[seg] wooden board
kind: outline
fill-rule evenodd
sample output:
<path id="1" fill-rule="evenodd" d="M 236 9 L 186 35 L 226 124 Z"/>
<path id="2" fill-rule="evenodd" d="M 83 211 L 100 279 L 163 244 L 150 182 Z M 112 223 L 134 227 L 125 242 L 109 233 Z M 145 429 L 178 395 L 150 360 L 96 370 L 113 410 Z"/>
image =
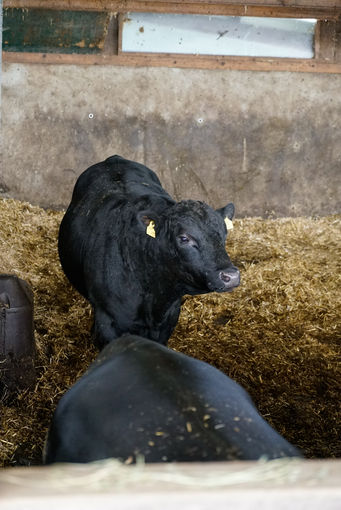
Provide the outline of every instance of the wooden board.
<path id="1" fill-rule="evenodd" d="M 273 58 L 225 57 L 192 55 L 168 54 L 151 54 L 97 55 L 81 55 L 37 53 L 25 53 L 3 52 L 3 62 L 15 62 L 41 64 L 107 65 L 139 67 L 170 67 L 204 69 L 216 69 L 270 71 L 306 72 L 329 73 L 341 73 L 341 63 L 331 63 L 327 61 L 311 59 L 289 59 L 283 58 L 277 59 Z"/>
<path id="2" fill-rule="evenodd" d="M 203 510 L 224 510 L 228 509 L 251 510 L 262 508 L 264 510 L 283 509 L 299 510 L 306 508 L 310 510 L 339 510 L 341 494 L 340 476 L 341 472 L 341 461 L 337 460 L 315 461 L 287 459 L 261 462 L 171 463 L 128 466 L 120 464 L 113 459 L 86 464 L 57 464 L 51 467 L 9 468 L 0 472 L 1 510 L 16 510 L 22 508 L 26 510 L 62 509 L 67 510 L 87 510 L 97 506 L 103 510 L 119 509 L 124 510 L 153 510 L 158 508 L 189 510 L 196 508 Z"/>
<path id="3" fill-rule="evenodd" d="M 320 20 L 316 26 L 315 41 L 315 52 L 316 58 L 335 63 L 341 63 L 341 21 L 329 20 Z"/>
<path id="4" fill-rule="evenodd" d="M 292 16 L 307 17 L 311 16 L 313 11 L 314 17 L 319 18 L 327 17 L 336 19 L 341 18 L 341 0 L 234 0 L 230 1 L 222 0 L 187 0 L 183 1 L 177 0 L 154 0 L 150 1 L 142 0 L 72 0 L 72 3 L 68 0 L 3 0 L 3 7 L 38 8 L 44 8 L 62 10 L 85 10 L 119 12 L 137 11 L 142 12 L 157 12 L 211 14 L 221 15 L 226 14 L 258 16 Z"/>

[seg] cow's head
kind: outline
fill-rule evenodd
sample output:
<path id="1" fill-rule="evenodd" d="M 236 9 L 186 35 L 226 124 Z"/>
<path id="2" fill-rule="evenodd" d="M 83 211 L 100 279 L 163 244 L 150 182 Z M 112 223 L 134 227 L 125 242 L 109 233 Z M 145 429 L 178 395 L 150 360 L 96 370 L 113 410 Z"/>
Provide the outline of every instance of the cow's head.
<path id="1" fill-rule="evenodd" d="M 162 262 L 166 265 L 165 270 L 174 275 L 174 282 L 180 281 L 184 284 L 186 293 L 192 294 L 203 293 L 212 291 L 219 292 L 229 291 L 239 285 L 240 279 L 239 271 L 231 262 L 225 248 L 226 237 L 234 214 L 234 205 L 230 203 L 221 209 L 215 210 L 204 203 L 199 201 L 188 200 L 176 203 L 159 216 L 154 214 L 144 216 L 145 230 L 146 235 L 154 237 L 160 251 Z"/>

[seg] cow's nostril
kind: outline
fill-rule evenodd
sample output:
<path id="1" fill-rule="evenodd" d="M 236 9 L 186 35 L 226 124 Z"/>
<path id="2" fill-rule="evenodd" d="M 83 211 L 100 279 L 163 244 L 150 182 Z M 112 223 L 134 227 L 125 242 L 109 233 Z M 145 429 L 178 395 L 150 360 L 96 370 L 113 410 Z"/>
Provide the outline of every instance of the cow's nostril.
<path id="1" fill-rule="evenodd" d="M 224 282 L 226 283 L 230 281 L 231 277 L 229 276 L 230 275 L 224 272 L 220 272 L 220 279 Z"/>

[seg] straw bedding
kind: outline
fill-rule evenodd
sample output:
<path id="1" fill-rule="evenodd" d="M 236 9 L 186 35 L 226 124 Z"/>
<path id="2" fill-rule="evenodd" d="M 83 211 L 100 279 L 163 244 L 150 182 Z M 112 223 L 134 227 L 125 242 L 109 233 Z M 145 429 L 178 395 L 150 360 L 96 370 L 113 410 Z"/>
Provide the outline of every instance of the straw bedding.
<path id="1" fill-rule="evenodd" d="M 212 364 L 240 383 L 249 391 L 262 415 L 283 435 L 311 458 L 339 457 L 341 453 L 340 434 L 341 413 L 340 406 L 341 375 L 340 370 L 341 309 L 340 276 L 341 216 L 331 216 L 322 218 L 238 219 L 227 243 L 228 254 L 241 271 L 241 286 L 232 293 L 185 297 L 178 325 L 169 343 L 170 347 Z M 31 284 L 35 298 L 35 336 L 37 348 L 37 383 L 34 391 L 25 391 L 12 398 L 2 398 L 0 421 L 0 466 L 41 463 L 41 452 L 51 415 L 60 397 L 81 375 L 96 355 L 89 333 L 92 319 L 90 306 L 69 284 L 60 267 L 57 251 L 57 234 L 63 212 L 49 211 L 11 199 L 0 199 L 0 272 L 16 274 Z"/>

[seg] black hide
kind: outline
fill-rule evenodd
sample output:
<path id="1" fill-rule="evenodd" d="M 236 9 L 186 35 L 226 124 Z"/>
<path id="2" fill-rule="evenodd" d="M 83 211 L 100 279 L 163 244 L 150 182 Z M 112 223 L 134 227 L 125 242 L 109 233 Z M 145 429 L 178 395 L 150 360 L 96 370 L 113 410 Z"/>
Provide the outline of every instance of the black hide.
<path id="1" fill-rule="evenodd" d="M 62 397 L 56 409 L 45 446 L 45 463 L 64 462 L 87 462 L 107 458 L 117 458 L 125 462 L 135 462 L 139 456 L 146 462 L 242 460 L 256 460 L 262 456 L 271 459 L 288 456 L 300 456 L 299 452 L 273 429 L 259 414 L 247 392 L 239 385 L 215 368 L 203 362 L 171 350 L 155 342 L 132 335 L 126 335 L 107 345 L 85 375 Z"/>
<path id="2" fill-rule="evenodd" d="M 59 253 L 62 266 L 68 278 L 78 291 L 89 300 L 94 309 L 94 338 L 99 348 L 125 333 L 138 334 L 161 343 L 166 344 L 177 322 L 180 310 L 181 298 L 184 294 L 193 294 L 230 291 L 239 284 L 239 271 L 232 264 L 225 250 L 226 230 L 224 219 L 233 217 L 234 207 L 232 203 L 216 211 L 203 202 L 191 200 L 176 202 L 164 190 L 154 172 L 143 165 L 114 156 L 87 169 L 77 180 L 71 202 L 61 223 L 59 235 Z"/>

